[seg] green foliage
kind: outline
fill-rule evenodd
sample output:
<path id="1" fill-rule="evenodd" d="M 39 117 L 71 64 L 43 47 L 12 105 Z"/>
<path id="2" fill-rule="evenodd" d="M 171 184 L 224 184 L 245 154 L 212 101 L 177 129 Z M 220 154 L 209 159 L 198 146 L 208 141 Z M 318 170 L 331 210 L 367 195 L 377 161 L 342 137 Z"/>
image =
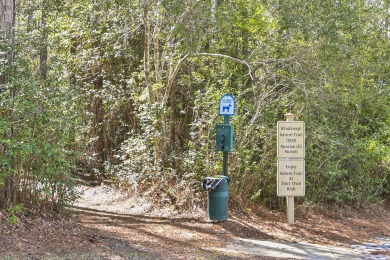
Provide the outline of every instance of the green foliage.
<path id="1" fill-rule="evenodd" d="M 17 214 L 22 213 L 23 209 L 23 204 L 18 204 L 16 205 L 11 207 L 7 209 L 10 215 L 8 217 L 8 223 L 12 225 L 13 224 L 15 224 L 18 220 L 16 213 Z"/>
<path id="2" fill-rule="evenodd" d="M 217 114 L 218 99 L 225 93 L 231 93 L 238 101 L 236 115 L 231 119 L 235 129 L 235 149 L 229 159 L 232 197 L 239 202 L 251 201 L 276 209 L 285 202 L 276 196 L 276 122 L 284 119 L 284 113 L 295 112 L 307 125 L 306 159 L 307 195 L 300 201 L 346 204 L 360 206 L 369 201 L 382 202 L 389 194 L 390 131 L 389 90 L 388 5 L 370 1 L 340 2 L 308 1 L 248 1 L 240 0 L 218 1 L 97 1 L 83 0 L 78 2 L 62 1 L 48 1 L 43 5 L 35 1 L 18 1 L 18 12 L 13 65 L 1 62 L 1 75 L 7 75 L 7 83 L 0 86 L 0 189 L 4 194 L 6 187 L 14 185 L 12 206 L 22 202 L 24 207 L 45 206 L 52 208 L 70 201 L 76 196 L 71 172 L 86 172 L 96 179 L 111 178 L 122 183 L 130 183 L 139 191 L 148 191 L 168 203 L 190 206 L 203 203 L 204 195 L 199 188 L 203 177 L 220 174 L 222 169 L 221 155 L 215 152 L 215 124 L 223 122 Z M 146 46 L 150 46 L 149 63 L 145 61 Z M 5 200 L 0 195 L 0 202 L 4 208 Z M 150 92 L 156 97 L 151 101 Z"/>
<path id="3" fill-rule="evenodd" d="M 184 36 L 184 45 L 178 45 L 182 52 L 199 50 L 244 58 L 252 66 L 254 79 L 250 81 L 245 69 L 233 62 L 206 57 L 190 59 L 177 78 L 177 91 L 174 97 L 177 111 L 174 119 L 170 117 L 175 109 L 168 104 L 158 113 L 149 113 L 153 127 L 152 136 L 143 137 L 146 127 L 142 126 L 140 132 L 132 132 L 119 153 L 127 159 L 120 164 L 123 173 L 137 173 L 139 178 L 152 178 L 148 185 L 172 185 L 177 191 L 186 190 L 191 194 L 198 194 L 200 180 L 204 177 L 221 173 L 221 157 L 214 152 L 215 124 L 223 120 L 216 115 L 218 101 L 223 93 L 232 93 L 238 101 L 238 111 L 231 121 L 235 127 L 235 150 L 230 157 L 231 190 L 235 198 L 261 203 L 269 207 L 278 208 L 283 201 L 276 197 L 276 122 L 284 119 L 285 112 L 295 112 L 307 125 L 307 195 L 304 200 L 329 203 L 347 204 L 359 206 L 368 201 L 380 201 L 389 194 L 388 175 L 389 171 L 388 128 L 389 115 L 388 102 L 388 64 L 378 52 L 387 56 L 386 39 L 380 31 L 377 13 L 383 14 L 379 7 L 360 2 L 353 6 L 348 3 L 341 3 L 337 5 L 315 2 L 288 2 L 276 9 L 253 1 L 228 1 L 219 4 L 214 11 L 207 6 L 185 5 L 171 6 L 166 2 L 164 6 L 170 16 L 190 14 L 191 22 L 180 24 L 170 37 L 177 37 L 177 43 Z M 168 124 L 176 126 L 181 130 L 173 147 L 158 141 L 169 134 Z M 158 147 L 169 148 L 158 162 L 151 158 L 158 156 Z M 212 18 L 207 24 L 202 22 L 206 15 Z M 136 121 L 146 122 L 141 115 Z M 168 51 L 170 45 L 163 47 Z M 164 90 L 164 83 L 159 89 Z M 203 26 L 194 27 L 198 23 Z"/>
<path id="4" fill-rule="evenodd" d="M 351 89 L 343 96 L 342 91 L 334 92 L 330 89 L 323 91 L 327 95 L 316 99 L 315 105 L 312 109 L 318 111 L 316 117 L 310 116 L 316 114 L 310 109 L 305 117 L 311 130 L 306 138 L 311 141 L 308 145 L 309 156 L 313 160 L 308 166 L 314 174 L 308 178 L 308 185 L 319 188 L 322 192 L 314 194 L 312 199 L 360 205 L 368 200 L 377 200 L 389 192 L 386 179 L 389 173 L 388 161 L 389 155 L 387 131 L 389 113 L 387 105 L 389 101 L 389 89 L 383 89 L 375 84 L 370 84 Z"/>
<path id="5" fill-rule="evenodd" d="M 63 67 L 60 60 L 53 54 L 46 62 L 46 66 L 37 64 L 36 59 L 37 50 L 46 44 L 47 39 L 43 38 L 42 24 L 40 18 L 41 13 L 33 12 L 30 20 L 24 20 L 22 16 L 18 17 L 17 39 L 14 46 L 14 54 L 12 66 L 7 66 L 5 75 L 6 83 L 1 86 L 0 96 L 1 100 L 0 111 L 2 118 L 0 122 L 0 141 L 1 145 L 0 176 L 0 190 L 4 195 L 0 195 L 0 207 L 10 209 L 12 221 L 15 220 L 15 214 L 19 209 L 18 205 L 23 204 L 23 209 L 56 211 L 61 206 L 75 199 L 75 184 L 70 174 L 75 165 L 76 154 L 75 149 L 75 116 L 72 111 L 74 91 L 66 85 L 61 76 Z M 21 12 L 34 10 L 34 3 L 30 2 L 32 10 L 27 8 L 22 1 L 17 7 Z M 42 76 L 42 69 L 46 69 L 46 76 Z M 44 59 L 44 54 L 40 54 L 41 63 Z M 41 45 L 37 44 L 37 38 Z"/>

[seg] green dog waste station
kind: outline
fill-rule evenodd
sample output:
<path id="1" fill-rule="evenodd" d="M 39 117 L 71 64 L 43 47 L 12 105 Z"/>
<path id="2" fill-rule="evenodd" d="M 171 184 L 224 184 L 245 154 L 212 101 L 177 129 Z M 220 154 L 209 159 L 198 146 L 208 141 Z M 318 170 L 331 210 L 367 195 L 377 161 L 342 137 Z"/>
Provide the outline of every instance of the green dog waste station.
<path id="1" fill-rule="evenodd" d="M 218 175 L 211 177 L 207 177 L 202 181 L 202 189 L 208 192 L 207 207 L 209 220 L 220 221 L 226 221 L 228 216 L 228 187 L 229 183 L 228 170 L 228 153 L 233 150 L 233 143 L 234 129 L 230 122 L 229 118 L 234 115 L 236 103 L 232 95 L 228 94 L 221 97 L 219 105 L 219 115 L 224 117 L 224 123 L 216 125 L 216 152 L 223 152 L 223 175 Z"/>

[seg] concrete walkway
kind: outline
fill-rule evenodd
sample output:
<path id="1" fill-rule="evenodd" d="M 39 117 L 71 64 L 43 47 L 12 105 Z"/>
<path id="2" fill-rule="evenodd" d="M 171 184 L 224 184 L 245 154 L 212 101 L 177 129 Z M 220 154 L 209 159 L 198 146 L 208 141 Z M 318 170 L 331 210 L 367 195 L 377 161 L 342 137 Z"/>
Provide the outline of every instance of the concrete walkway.
<path id="1" fill-rule="evenodd" d="M 356 253 L 352 249 L 339 247 L 321 245 L 305 243 L 297 243 L 278 241 L 266 241 L 240 238 L 233 243 L 224 248 L 223 251 L 228 252 L 249 254 L 255 256 L 270 257 L 296 259 L 307 259 L 326 260 L 341 259 L 346 260 L 363 259 L 363 256 Z"/>

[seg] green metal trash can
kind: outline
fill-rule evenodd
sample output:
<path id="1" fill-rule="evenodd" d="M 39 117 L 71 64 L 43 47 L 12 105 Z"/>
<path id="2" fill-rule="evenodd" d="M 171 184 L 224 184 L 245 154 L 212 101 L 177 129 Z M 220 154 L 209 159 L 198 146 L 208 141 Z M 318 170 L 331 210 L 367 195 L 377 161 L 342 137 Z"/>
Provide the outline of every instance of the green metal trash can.
<path id="1" fill-rule="evenodd" d="M 229 179 L 227 176 L 219 175 L 218 176 L 208 177 L 203 180 L 202 185 L 203 189 L 208 192 L 208 201 L 207 205 L 208 211 L 208 219 L 218 221 L 223 221 L 227 220 L 228 210 L 228 187 Z"/>

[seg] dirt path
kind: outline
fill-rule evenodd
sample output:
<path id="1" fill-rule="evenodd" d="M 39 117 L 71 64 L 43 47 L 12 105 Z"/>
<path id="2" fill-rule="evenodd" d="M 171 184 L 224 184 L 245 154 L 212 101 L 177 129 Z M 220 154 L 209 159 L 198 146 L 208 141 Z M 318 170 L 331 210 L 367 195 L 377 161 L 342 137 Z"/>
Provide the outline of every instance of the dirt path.
<path id="1" fill-rule="evenodd" d="M 171 207 L 155 209 L 154 206 L 141 198 L 134 199 L 107 187 L 86 188 L 82 197 L 73 208 L 78 214 L 78 219 L 81 225 L 116 237 L 116 248 L 118 248 L 118 240 L 126 242 L 121 245 L 123 253 L 134 248 L 139 258 L 178 259 L 186 259 L 190 256 L 197 259 L 231 259 L 246 257 L 233 254 L 227 255 L 214 249 L 220 248 L 234 239 L 235 233 L 249 228 L 231 220 L 229 226 L 224 223 L 213 223 L 206 220 L 204 211 L 199 209 L 191 212 L 191 214 L 185 213 L 180 214 Z M 97 236 L 95 242 L 104 244 L 104 239 Z M 259 234 L 264 238 L 270 238 L 265 234 Z"/>
<path id="2" fill-rule="evenodd" d="M 0 259 L 248 259 L 249 255 L 239 252 L 228 252 L 222 250 L 239 238 L 249 238 L 261 240 L 271 240 L 315 243 L 324 245 L 345 246 L 373 241 L 374 237 L 390 237 L 390 212 L 378 209 L 360 214 L 352 214 L 330 218 L 316 214 L 296 215 L 296 225 L 287 225 L 283 214 L 264 210 L 260 216 L 230 216 L 228 221 L 221 223 L 212 223 L 206 220 L 203 209 L 195 209 L 190 213 L 179 213 L 172 208 L 155 209 L 151 204 L 141 198 L 132 198 L 111 188 L 101 186 L 84 188 L 84 195 L 69 210 L 73 212 L 73 218 L 49 221 L 40 218 L 21 221 L 11 227 L 4 224 L 4 217 L 0 218 L 3 222 L 0 228 Z M 250 256 L 250 259 L 278 259 L 274 258 L 257 257 Z"/>

